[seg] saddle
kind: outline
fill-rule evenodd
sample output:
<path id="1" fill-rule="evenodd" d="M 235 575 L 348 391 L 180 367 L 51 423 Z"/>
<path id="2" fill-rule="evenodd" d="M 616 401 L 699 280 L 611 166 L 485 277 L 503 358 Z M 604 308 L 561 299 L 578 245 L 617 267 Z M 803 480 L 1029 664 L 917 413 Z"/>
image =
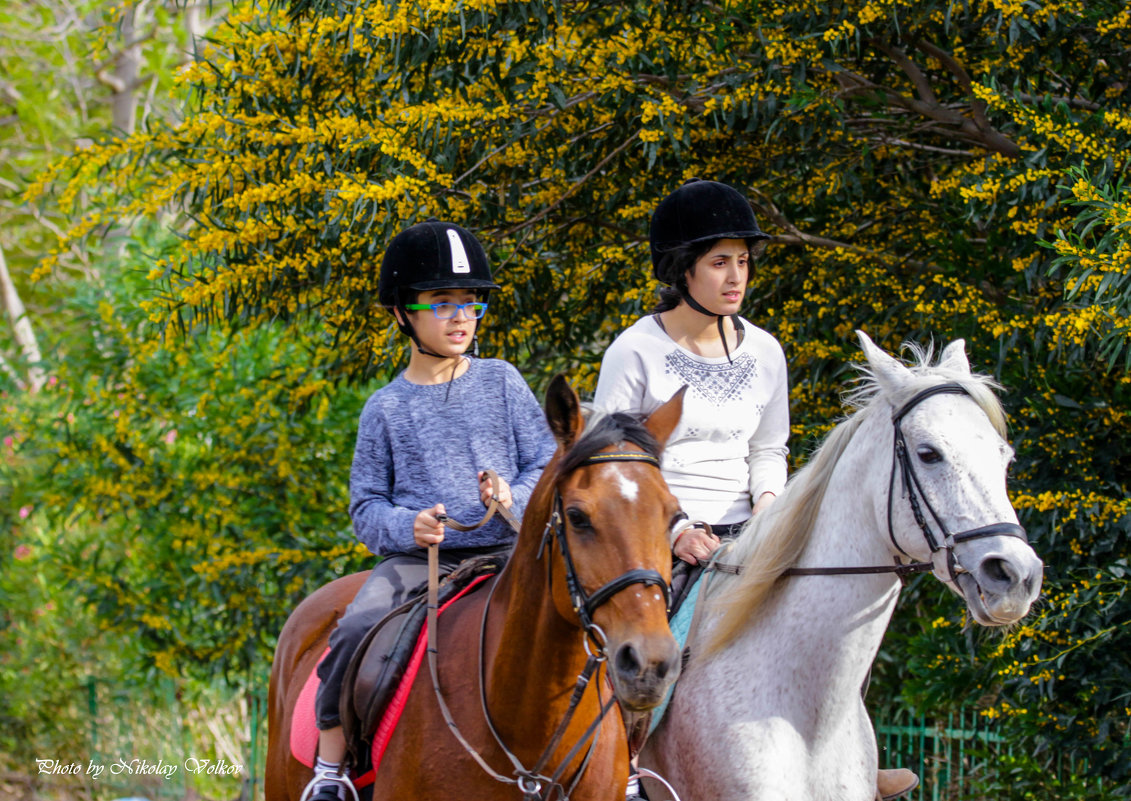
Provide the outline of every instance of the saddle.
<path id="1" fill-rule="evenodd" d="M 343 679 L 340 715 L 351 763 L 358 768 L 368 759 L 374 733 L 402 679 L 426 620 L 428 607 L 426 591 L 414 597 L 389 613 L 369 631 L 352 657 Z M 507 561 L 507 555 L 489 555 L 466 560 L 440 582 L 437 603 L 442 605 L 459 594 L 480 577 L 500 572 Z"/>

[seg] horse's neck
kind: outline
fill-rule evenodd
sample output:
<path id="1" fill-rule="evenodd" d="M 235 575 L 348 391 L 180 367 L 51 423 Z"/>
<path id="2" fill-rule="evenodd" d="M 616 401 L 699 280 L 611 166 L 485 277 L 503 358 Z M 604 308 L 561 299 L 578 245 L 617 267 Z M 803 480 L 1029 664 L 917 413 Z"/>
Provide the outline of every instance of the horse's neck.
<path id="1" fill-rule="evenodd" d="M 539 561 L 534 558 L 533 549 L 524 549 L 520 543 L 500 581 L 490 612 L 491 651 L 486 657 L 486 696 L 498 729 L 505 739 L 519 747 L 521 742 L 546 745 L 563 716 L 558 708 L 569 696 L 586 662 L 580 629 L 565 620 L 557 613 L 547 587 L 546 560 L 555 558 L 549 548 Z M 596 693 L 589 691 L 578 713 L 578 723 L 590 724 Z"/>
<path id="2" fill-rule="evenodd" d="M 797 576 L 780 579 L 780 587 L 760 620 L 720 658 L 763 664 L 758 681 L 768 683 L 767 691 L 812 709 L 815 701 L 825 715 L 838 705 L 858 704 L 860 692 L 898 599 L 900 584 L 892 574 L 871 575 Z M 887 476 L 866 476 L 859 456 L 842 463 L 831 479 L 806 548 L 797 565 L 803 567 L 835 567 L 892 564 L 891 556 L 877 528 L 875 509 L 867 502 L 870 494 L 861 482 L 884 480 Z"/>

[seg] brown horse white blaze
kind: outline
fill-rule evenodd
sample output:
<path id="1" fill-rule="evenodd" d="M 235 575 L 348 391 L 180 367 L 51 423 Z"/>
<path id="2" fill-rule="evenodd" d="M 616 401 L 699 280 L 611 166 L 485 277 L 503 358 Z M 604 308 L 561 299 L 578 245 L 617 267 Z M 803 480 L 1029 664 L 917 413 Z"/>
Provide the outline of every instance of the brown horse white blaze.
<path id="1" fill-rule="evenodd" d="M 679 510 L 652 458 L 669 436 L 682 411 L 682 393 L 657 410 L 643 425 L 618 415 L 585 426 L 576 394 L 560 377 L 552 382 L 547 398 L 547 418 L 560 446 L 531 496 L 511 559 L 489 589 L 481 589 L 445 612 L 437 623 L 439 692 L 450 709 L 455 727 L 486 767 L 464 749 L 443 718 L 426 670 L 418 677 L 381 763 L 373 799 L 429 798 L 454 793 L 463 801 L 521 797 L 517 779 L 543 799 L 558 791 L 574 801 L 622 798 L 629 765 L 623 720 L 615 713 L 599 718 L 611 682 L 620 703 L 628 710 L 647 710 L 658 704 L 679 671 L 679 652 L 667 624 L 664 582 L 670 579 L 668 531 Z M 312 773 L 289 754 L 288 740 L 294 702 L 338 618 L 364 578 L 352 575 L 323 587 L 298 606 L 281 633 L 272 672 L 266 793 L 268 801 L 296 799 Z M 608 660 L 589 683 L 571 717 L 566 713 L 589 650 L 602 649 Z M 595 627 L 587 636 L 574 605 L 581 597 L 581 615 L 589 614 Z M 573 565 L 577 592 L 571 592 L 567 558 Z M 585 732 L 596 728 L 590 744 Z"/>

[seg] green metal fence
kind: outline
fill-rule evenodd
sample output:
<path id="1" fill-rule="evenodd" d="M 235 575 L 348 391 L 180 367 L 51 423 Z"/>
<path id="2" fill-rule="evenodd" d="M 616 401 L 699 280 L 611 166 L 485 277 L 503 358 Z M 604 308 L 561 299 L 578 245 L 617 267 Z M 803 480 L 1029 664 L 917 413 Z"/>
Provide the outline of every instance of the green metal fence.
<path id="1" fill-rule="evenodd" d="M 992 723 L 971 710 L 948 715 L 945 720 L 931 721 L 904 713 L 897 713 L 886 721 L 876 720 L 875 727 L 880 756 L 879 763 L 882 768 L 905 767 L 919 774 L 920 784 L 911 797 L 913 801 L 955 801 L 978 797 L 978 786 L 997 777 L 1001 762 L 1006 761 L 1013 755 L 1013 746 L 995 732 Z"/>
<path id="2" fill-rule="evenodd" d="M 136 687 L 123 687 L 91 678 L 87 684 L 87 705 L 89 717 L 86 754 L 81 755 L 81 774 L 90 797 L 96 801 L 125 797 L 169 801 L 198 797 L 259 801 L 263 796 L 262 782 L 266 740 L 266 690 L 241 693 L 219 688 L 208 709 L 185 703 L 172 680 L 163 681 L 143 692 Z"/>

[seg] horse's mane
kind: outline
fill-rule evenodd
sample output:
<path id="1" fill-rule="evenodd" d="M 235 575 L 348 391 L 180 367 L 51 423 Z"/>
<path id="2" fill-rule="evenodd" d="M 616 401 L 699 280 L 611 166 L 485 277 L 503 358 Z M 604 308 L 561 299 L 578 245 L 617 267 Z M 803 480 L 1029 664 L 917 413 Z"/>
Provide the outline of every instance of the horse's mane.
<path id="1" fill-rule="evenodd" d="M 852 411 L 831 432 L 805 465 L 793 475 L 772 507 L 749 521 L 722 560 L 743 565 L 742 573 L 736 576 L 722 572 L 711 574 L 711 594 L 707 602 L 719 611 L 718 623 L 702 649 L 700 656 L 712 654 L 727 646 L 765 611 L 782 574 L 796 564 L 807 545 L 830 479 L 841 457 L 860 425 L 880 408 L 898 408 L 920 391 L 934 385 L 951 382 L 961 385 L 984 412 L 999 435 L 1006 436 L 1005 414 L 995 392 L 1000 386 L 990 377 L 931 363 L 934 348 L 907 343 L 916 362 L 910 367 L 912 378 L 896 387 L 886 386 L 867 365 L 855 365 L 860 372 L 856 387 L 845 396 L 845 403 Z"/>

